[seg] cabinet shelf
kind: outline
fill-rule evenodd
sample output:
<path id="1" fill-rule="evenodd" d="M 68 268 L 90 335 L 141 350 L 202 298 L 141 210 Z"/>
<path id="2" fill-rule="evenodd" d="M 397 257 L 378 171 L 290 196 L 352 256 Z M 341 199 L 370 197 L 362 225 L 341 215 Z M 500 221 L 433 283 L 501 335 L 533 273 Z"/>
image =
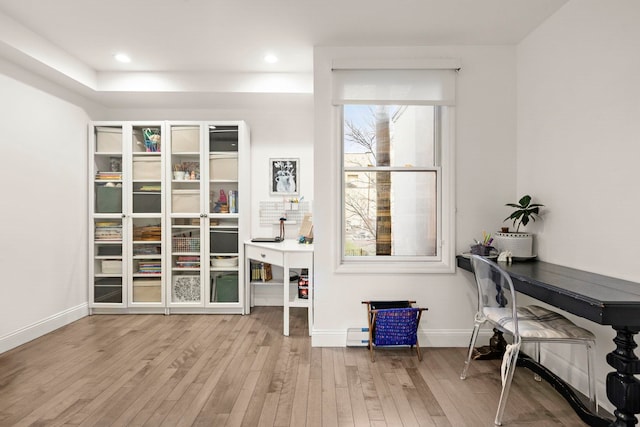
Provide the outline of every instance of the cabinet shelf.
<path id="1" fill-rule="evenodd" d="M 235 271 L 239 271 L 239 267 L 238 266 L 234 266 L 232 267 L 210 267 L 210 271 L 217 271 L 224 272 Z"/>
<path id="2" fill-rule="evenodd" d="M 291 307 L 297 307 L 308 308 L 309 306 L 309 300 L 307 299 L 301 299 L 296 297 L 296 298 L 290 300 L 289 305 Z"/>
<path id="3" fill-rule="evenodd" d="M 135 157 L 160 157 L 162 153 L 163 152 L 157 151 L 155 152 L 134 152 L 131 154 Z"/>
<path id="4" fill-rule="evenodd" d="M 209 218 L 217 218 L 219 219 L 226 218 L 230 219 L 235 218 L 239 218 L 240 214 L 238 213 L 211 213 L 207 216 L 209 216 Z M 219 225 L 224 227 L 226 225 Z"/>

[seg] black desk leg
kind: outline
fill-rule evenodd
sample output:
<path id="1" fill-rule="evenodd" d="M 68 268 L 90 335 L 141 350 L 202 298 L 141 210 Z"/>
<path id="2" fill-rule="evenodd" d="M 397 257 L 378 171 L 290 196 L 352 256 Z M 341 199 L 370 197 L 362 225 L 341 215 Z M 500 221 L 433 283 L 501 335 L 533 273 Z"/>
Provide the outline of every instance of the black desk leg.
<path id="1" fill-rule="evenodd" d="M 608 373 L 606 380 L 606 390 L 609 401 L 617 408 L 614 412 L 616 419 L 610 427 L 632 427 L 636 425 L 638 420 L 634 414 L 640 413 L 640 381 L 633 376 L 640 373 L 640 361 L 633 352 L 637 345 L 634 341 L 634 335 L 640 331 L 640 327 L 613 326 L 617 333 L 613 341 L 617 346 L 615 350 L 607 355 L 606 359 L 608 364 L 617 371 Z"/>

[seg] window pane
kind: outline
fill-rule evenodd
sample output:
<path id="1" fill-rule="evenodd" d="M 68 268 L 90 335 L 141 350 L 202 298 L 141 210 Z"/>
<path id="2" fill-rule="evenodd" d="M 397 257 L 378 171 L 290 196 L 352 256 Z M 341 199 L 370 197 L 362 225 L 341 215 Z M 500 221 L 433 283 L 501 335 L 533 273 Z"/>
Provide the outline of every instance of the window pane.
<path id="1" fill-rule="evenodd" d="M 344 256 L 401 256 L 405 257 L 426 256 L 435 256 L 437 252 L 437 171 L 423 171 L 417 172 L 408 170 L 400 172 L 345 172 L 344 207 L 345 235 Z"/>
<path id="2" fill-rule="evenodd" d="M 345 168 L 357 166 L 428 167 L 436 165 L 435 152 L 435 109 L 438 107 L 430 106 L 344 105 L 344 135 Z"/>

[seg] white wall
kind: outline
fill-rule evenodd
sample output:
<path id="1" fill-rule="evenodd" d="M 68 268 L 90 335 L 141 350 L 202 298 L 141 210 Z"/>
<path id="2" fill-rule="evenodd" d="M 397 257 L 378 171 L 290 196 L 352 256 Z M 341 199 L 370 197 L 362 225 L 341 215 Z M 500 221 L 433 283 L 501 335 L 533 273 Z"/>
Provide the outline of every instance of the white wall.
<path id="1" fill-rule="evenodd" d="M 544 220 L 535 223 L 539 257 L 545 261 L 639 282 L 637 215 L 640 205 L 638 195 L 640 147 L 640 74 L 640 3 L 633 0 L 600 1 L 596 0 L 572 0 L 525 39 L 517 48 L 518 102 L 517 194 L 529 193 L 539 202 L 545 204 Z M 583 319 L 571 317 L 574 321 L 597 333 L 597 375 L 601 384 L 611 369 L 605 362 L 605 354 L 614 349 L 612 328 L 598 326 Z M 602 384 L 598 394 L 605 401 Z"/>
<path id="2" fill-rule="evenodd" d="M 3 274 L 0 289 L 0 352 L 16 346 L 87 314 L 87 166 L 87 115 L 84 110 L 59 98 L 17 81 L 5 74 L 0 74 L 0 156 L 3 164 L 0 170 L 0 181 L 2 185 L 2 206 L 0 226 L 0 270 Z"/>
<path id="3" fill-rule="evenodd" d="M 347 328 L 366 325 L 366 313 L 360 301 L 370 299 L 415 299 L 420 306 L 430 307 L 421 324 L 426 345 L 467 346 L 475 307 L 475 290 L 470 273 L 459 270 L 454 274 L 417 275 L 413 274 L 335 274 L 339 244 L 333 240 L 340 223 L 339 142 L 336 137 L 334 110 L 331 106 L 330 87 L 331 61 L 336 58 L 389 58 L 440 57 L 459 58 L 463 65 L 457 81 L 456 167 L 457 253 L 467 251 L 474 237 L 479 238 L 484 230 L 497 230 L 506 215 L 503 210 L 504 203 L 511 201 L 515 192 L 515 175 L 516 99 L 515 48 L 506 46 L 464 47 L 359 48 L 316 47 L 314 59 L 315 141 L 315 182 L 314 227 L 316 298 L 313 344 L 323 346 L 345 346 Z"/>

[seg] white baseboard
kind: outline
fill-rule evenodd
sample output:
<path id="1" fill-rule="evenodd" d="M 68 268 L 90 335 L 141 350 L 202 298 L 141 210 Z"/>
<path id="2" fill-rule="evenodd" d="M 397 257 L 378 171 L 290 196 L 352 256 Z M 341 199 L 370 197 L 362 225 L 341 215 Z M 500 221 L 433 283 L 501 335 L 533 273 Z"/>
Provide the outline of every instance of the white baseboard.
<path id="1" fill-rule="evenodd" d="M 32 324 L 10 333 L 4 336 L 0 337 L 0 354 L 19 346 L 84 317 L 88 316 L 88 303 L 85 302 L 79 305 L 55 314 Z"/>
<path id="2" fill-rule="evenodd" d="M 471 329 L 463 330 L 420 330 L 418 336 L 419 342 L 421 347 L 468 347 L 471 334 Z M 312 335 L 312 347 L 343 347 L 347 346 L 347 330 L 322 330 L 314 328 Z M 493 335 L 493 330 L 481 330 L 478 339 L 479 346 L 488 343 L 489 338 Z"/>

